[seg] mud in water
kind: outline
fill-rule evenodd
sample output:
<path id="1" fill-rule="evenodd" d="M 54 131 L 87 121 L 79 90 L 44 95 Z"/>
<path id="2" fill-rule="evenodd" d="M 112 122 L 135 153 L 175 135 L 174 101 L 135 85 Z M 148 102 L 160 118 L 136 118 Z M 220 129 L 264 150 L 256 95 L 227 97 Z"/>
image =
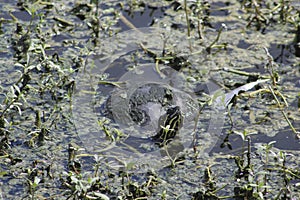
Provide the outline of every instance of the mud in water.
<path id="1" fill-rule="evenodd" d="M 283 199 L 296 199 L 300 196 L 299 179 L 299 121 L 299 80 L 300 4 L 296 1 L 185 1 L 147 1 L 77 1 L 6 1 L 0 3 L 0 86 L 0 174 L 1 180 L 0 199 L 209 199 L 271 199 L 275 197 Z M 150 138 L 162 128 L 159 119 L 167 112 L 164 103 L 180 107 L 183 117 L 183 124 L 175 138 L 164 147 L 159 146 Z M 133 97 L 151 84 L 163 89 L 162 93 L 171 92 L 169 100 L 165 95 L 152 97 L 146 96 L 147 101 L 134 105 Z M 269 81 L 257 83 L 250 90 L 235 92 L 228 104 L 226 95 L 240 87 L 264 79 Z M 136 123 L 129 112 L 134 108 L 144 123 Z"/>

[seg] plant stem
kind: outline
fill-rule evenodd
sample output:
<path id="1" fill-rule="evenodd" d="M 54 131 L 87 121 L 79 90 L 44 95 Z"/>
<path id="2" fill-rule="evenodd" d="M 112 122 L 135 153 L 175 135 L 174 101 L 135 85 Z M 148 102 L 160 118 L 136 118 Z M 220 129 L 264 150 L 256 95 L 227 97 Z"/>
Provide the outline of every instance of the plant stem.
<path id="1" fill-rule="evenodd" d="M 190 24 L 188 14 L 187 4 L 187 0 L 184 0 L 184 6 L 186 18 L 187 28 L 188 34 L 187 32 L 189 38 L 190 36 Z"/>
<path id="2" fill-rule="evenodd" d="M 300 138 L 300 134 L 299 133 L 294 127 L 288 118 L 288 117 L 281 106 L 280 107 L 280 103 L 277 97 L 274 92 L 274 91 L 270 85 L 269 88 L 274 98 L 277 103 L 278 107 L 279 105 L 280 110 L 284 117 L 291 129 L 296 135 L 299 139 Z"/>

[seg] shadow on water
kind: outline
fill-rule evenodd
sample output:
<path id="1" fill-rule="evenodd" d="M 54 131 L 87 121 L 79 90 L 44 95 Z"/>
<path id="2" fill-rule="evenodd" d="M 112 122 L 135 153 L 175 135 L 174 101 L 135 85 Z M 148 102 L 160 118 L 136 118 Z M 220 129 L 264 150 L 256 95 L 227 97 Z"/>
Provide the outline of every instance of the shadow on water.
<path id="1" fill-rule="evenodd" d="M 143 27 L 147 27 L 151 26 L 155 23 L 157 19 L 162 18 L 165 14 L 165 10 L 172 5 L 165 7 L 152 7 L 144 5 L 145 6 L 141 6 L 142 11 L 133 11 L 129 9 L 124 9 L 122 12 L 123 16 L 132 24 L 137 28 Z M 287 149 L 299 149 L 299 142 L 296 141 L 291 131 L 285 130 L 289 128 L 284 129 L 284 131 L 280 131 L 276 136 L 272 137 L 267 136 L 263 133 L 259 133 L 253 137 L 252 143 L 267 143 L 271 141 L 277 141 L 275 147 L 282 149 L 286 149 L 284 147 L 288 147 Z M 270 55 L 273 56 L 275 62 L 285 64 L 290 64 L 290 57 L 293 57 L 295 52 L 294 51 L 292 43 L 288 44 L 281 44 L 271 43 L 269 48 Z M 211 6 L 210 11 L 208 14 L 212 16 L 225 16 L 230 14 L 226 8 L 231 3 L 215 2 L 210 5 Z M 243 71 L 251 73 L 253 72 L 258 73 L 268 73 L 264 65 L 254 65 L 253 67 L 245 68 L 244 67 Z M 243 142 L 239 136 L 235 135 L 230 137 L 233 142 L 233 149 L 241 147 Z M 239 40 L 239 41 L 236 47 L 246 50 L 254 45 L 244 40 Z M 121 27 L 123 32 L 131 29 L 124 21 L 120 20 L 117 25 Z M 220 152 L 224 151 L 224 148 L 220 148 L 221 140 L 219 145 L 217 144 L 215 148 L 212 149 L 212 152 Z M 214 26 L 221 26 L 221 22 L 217 22 Z M 111 68 L 111 74 L 118 73 L 113 71 L 115 69 Z M 232 25 L 236 23 L 234 21 L 226 23 Z M 226 135 L 225 130 L 223 130 L 223 135 Z"/>
<path id="2" fill-rule="evenodd" d="M 86 174 L 91 174 L 95 172 L 95 154 L 107 156 L 102 148 L 107 144 L 112 144 L 99 128 L 100 111 L 103 110 L 103 102 L 111 93 L 112 89 L 117 87 L 109 85 L 101 85 L 94 90 L 91 90 L 90 83 L 96 83 L 102 74 L 98 72 L 98 76 L 82 76 L 87 79 L 82 88 L 83 94 L 82 99 L 85 100 L 90 97 L 90 101 L 84 101 L 85 104 L 78 103 L 78 117 L 82 116 L 84 120 L 78 121 L 81 129 L 78 129 L 86 139 L 87 146 L 91 146 L 91 155 L 84 154 L 75 158 L 83 162 L 83 168 L 87 170 L 83 173 L 75 174 L 71 177 L 72 169 L 68 168 L 68 156 L 66 152 L 66 146 L 71 141 L 75 141 L 79 143 L 74 130 L 74 124 L 69 121 L 70 112 L 69 107 L 74 107 L 74 99 L 67 95 L 73 92 L 65 90 L 68 80 L 72 81 L 72 73 L 73 69 L 68 67 L 74 65 L 75 59 L 88 57 L 83 49 L 90 51 L 94 50 L 88 43 L 91 37 L 90 23 L 89 14 L 93 15 L 92 10 L 86 10 L 86 18 L 79 20 L 70 12 L 76 3 L 66 3 L 59 1 L 50 1 L 50 7 L 54 10 L 48 10 L 63 19 L 69 20 L 76 25 L 68 29 L 62 27 L 54 20 L 52 14 L 50 17 L 45 15 L 43 20 L 37 17 L 33 19 L 33 25 L 38 24 L 34 27 L 42 27 L 41 29 L 37 28 L 31 29 L 33 45 L 38 44 L 45 45 L 44 55 L 41 55 L 40 49 L 28 51 L 30 57 L 31 67 L 35 67 L 36 63 L 43 70 L 29 70 L 28 73 L 33 79 L 29 82 L 25 92 L 25 96 L 30 101 L 20 104 L 22 113 L 25 117 L 21 119 L 22 123 L 18 124 L 17 109 L 11 111 L 5 118 L 9 123 L 2 126 L 0 130 L 9 130 L 11 134 L 7 134 L 7 138 L 1 136 L 1 143 L 7 139 L 7 143 L 8 148 L 0 146 L 2 151 L 8 154 L 2 155 L 0 168 L 2 181 L 0 191 L 0 200 L 4 194 L 4 199 L 18 195 L 24 199 L 28 197 L 29 186 L 36 184 L 34 181 L 41 181 L 33 192 L 37 191 L 38 196 L 35 198 L 48 198 L 46 197 L 65 199 L 63 197 L 76 199 L 76 195 L 85 190 L 79 191 L 74 190 L 78 185 L 70 182 L 70 178 L 80 178 L 80 181 L 84 179 Z M 161 172 L 151 178 L 159 177 L 157 182 L 150 180 L 142 179 L 148 182 L 147 186 L 151 191 L 151 195 L 157 195 L 153 199 L 163 198 L 164 193 L 172 198 L 175 197 L 185 199 L 190 199 L 193 192 L 203 187 L 207 187 L 207 183 L 202 182 L 203 173 L 205 167 L 221 165 L 218 169 L 213 170 L 212 177 L 207 177 L 214 179 L 216 185 L 228 185 L 229 189 L 225 188 L 223 194 L 227 194 L 227 190 L 231 190 L 234 184 L 239 184 L 237 180 L 236 183 L 228 184 L 228 181 L 233 181 L 233 176 L 227 171 L 234 170 L 234 166 L 230 166 L 226 168 L 221 163 L 211 164 L 209 159 L 215 159 L 214 154 L 238 154 L 243 153 L 245 142 L 238 134 L 230 134 L 227 142 L 231 143 L 232 151 L 226 145 L 222 148 L 225 139 L 229 130 L 228 125 L 223 129 L 222 133 L 218 132 L 216 140 L 211 141 L 205 131 L 211 119 L 208 110 L 203 110 L 201 117 L 204 116 L 199 124 L 199 147 L 203 148 L 205 144 L 210 147 L 202 151 L 206 154 L 209 150 L 209 157 L 202 156 L 190 158 L 188 152 L 184 152 L 186 149 L 193 150 L 191 143 L 192 134 L 188 126 L 183 134 L 179 135 L 179 140 L 185 140 L 183 146 L 179 141 L 179 145 L 174 144 L 174 148 L 168 149 L 171 156 L 161 149 L 156 146 L 153 151 L 146 149 L 153 144 L 149 143 L 149 138 L 140 137 L 136 137 L 131 129 L 126 130 L 133 135 L 114 146 L 114 149 L 108 149 L 106 154 L 113 153 L 107 160 L 97 163 L 101 168 L 101 175 L 99 175 L 99 182 L 107 185 L 103 193 L 108 195 L 114 193 L 122 198 L 126 199 L 123 192 L 132 185 L 124 183 L 124 179 L 121 180 L 121 173 L 119 169 L 123 170 L 127 167 L 126 162 L 130 164 L 134 163 L 141 164 L 142 172 L 146 172 L 145 164 L 144 160 L 151 161 L 148 168 L 152 169 L 151 162 L 157 162 L 153 164 Z M 224 42 L 229 44 L 227 48 L 217 47 L 211 51 L 216 54 L 206 56 L 218 64 L 211 66 L 215 71 L 222 71 L 223 66 L 240 70 L 243 72 L 255 73 L 264 75 L 269 73 L 266 68 L 267 58 L 260 46 L 255 42 L 265 42 L 266 47 L 277 65 L 276 69 L 282 79 L 278 83 L 278 91 L 282 92 L 287 98 L 289 106 L 285 108 L 295 127 L 299 130 L 299 96 L 298 92 L 300 87 L 299 74 L 299 61 L 294 58 L 295 55 L 299 57 L 300 25 L 298 25 L 298 29 L 294 27 L 290 28 L 296 33 L 289 33 L 289 27 L 282 31 L 280 23 L 267 26 L 267 30 L 261 32 L 252 27 L 248 28 L 244 27 L 248 19 L 244 16 L 246 12 L 240 8 L 240 4 L 232 4 L 227 1 L 222 2 L 221 0 L 216 2 L 211 2 L 207 18 L 211 18 L 209 24 L 204 24 L 204 39 L 200 40 L 198 37 L 196 41 L 197 47 L 214 40 L 218 29 L 226 22 L 228 29 L 222 33 L 220 39 L 216 42 L 216 46 Z M 280 114 L 279 106 L 274 103 L 274 99 L 262 97 L 259 95 L 254 98 L 261 99 L 263 100 L 252 107 L 251 98 L 245 98 L 240 101 L 237 109 L 231 111 L 235 113 L 235 118 L 238 122 L 240 126 L 235 128 L 242 132 L 247 128 L 256 130 L 256 134 L 251 134 L 251 144 L 254 150 L 256 144 L 263 144 L 275 141 L 274 147 L 278 148 L 281 150 L 299 151 L 300 147 L 299 140 L 295 139 L 295 135 L 285 123 L 281 124 L 284 119 Z M 114 20 L 118 19 L 115 25 L 108 25 L 107 30 L 112 30 L 112 35 L 117 34 L 113 30 L 120 30 L 125 31 L 131 29 L 125 20 L 119 19 L 116 13 L 121 12 L 125 19 L 137 28 L 144 27 L 154 27 L 162 23 L 178 36 L 174 39 L 181 40 L 185 39 L 187 26 L 184 18 L 184 14 L 181 1 L 175 1 L 175 3 L 168 2 L 163 2 L 170 5 L 166 6 L 160 6 L 140 5 L 131 10 L 129 5 L 122 6 L 118 3 L 108 5 L 115 5 L 106 9 L 112 8 L 116 11 L 109 14 Z M 24 2 L 32 2 L 30 1 L 19 1 L 3 0 L 0 4 L 0 8 L 4 11 L 0 13 L 1 31 L 2 41 L 0 54 L 1 62 L 1 74 L 4 74 L 1 84 L 1 107 L 5 108 L 6 105 L 4 101 L 7 95 L 5 92 L 13 83 L 14 79 L 18 79 L 19 73 L 17 77 L 14 73 L 21 70 L 20 64 L 17 69 L 13 63 L 17 60 L 10 59 L 12 53 L 10 37 L 15 34 L 16 24 L 9 12 L 16 17 L 19 24 L 24 25 L 24 30 L 28 29 L 31 18 L 27 11 L 21 8 L 20 4 L 28 5 Z M 128 71 L 121 67 L 131 68 L 129 61 L 135 56 L 134 52 L 138 54 L 144 54 L 143 49 L 139 48 L 135 51 L 131 51 L 126 54 L 121 55 L 108 64 L 108 68 L 105 72 L 111 74 L 110 78 L 116 79 Z M 196 90 L 195 92 L 198 98 L 203 90 L 204 93 L 209 93 L 205 87 L 206 85 L 197 84 L 202 77 L 192 77 L 193 73 L 200 73 L 196 75 L 206 77 L 205 70 L 212 70 L 210 69 L 200 69 L 205 67 L 208 62 L 204 59 L 202 60 L 203 54 L 199 54 L 192 58 L 198 59 L 196 67 L 190 66 L 186 68 L 191 75 L 189 84 L 194 84 Z M 49 129 L 49 134 L 45 138 L 42 145 L 30 146 L 28 141 L 35 141 L 37 132 L 32 132 L 39 128 L 36 124 L 40 121 L 39 117 L 35 117 L 36 113 L 28 112 L 30 106 L 34 109 L 41 109 L 42 113 L 42 125 Z M 247 81 L 247 77 L 242 77 L 235 74 L 226 73 L 223 77 L 227 81 L 224 85 L 228 88 L 233 89 L 238 85 L 244 85 Z M 104 49 L 111 50 L 113 45 L 119 42 L 125 42 L 119 46 L 126 44 L 136 42 L 136 33 L 132 32 L 131 35 L 132 40 L 121 39 L 120 41 L 113 40 L 105 45 Z M 172 154 L 177 155 L 178 151 L 183 152 L 185 157 L 183 163 L 170 168 L 171 159 L 175 160 Z M 49 72 L 44 70 L 44 64 L 56 57 L 61 57 L 61 62 L 57 62 L 56 68 Z M 160 46 L 164 43 L 157 39 L 153 39 L 153 32 L 152 35 L 146 37 L 148 45 L 153 45 L 155 48 L 159 46 L 157 51 L 160 57 L 161 50 Z M 127 174 L 128 181 L 135 181 L 140 180 L 138 170 L 132 169 L 132 179 L 130 180 L 131 174 Z M 128 149 L 129 145 L 133 150 L 139 149 L 142 143 L 147 144 L 147 148 L 141 149 L 141 152 L 134 151 L 131 153 Z M 252 124 L 248 112 L 250 109 L 254 112 L 258 113 Z M 93 129 L 90 121 L 91 113 L 95 114 L 92 119 L 95 120 L 97 129 Z M 98 28 L 103 32 L 104 38 L 99 38 L 102 44 L 108 38 L 104 29 Z M 224 174 L 230 176 L 228 179 L 218 179 L 219 174 L 224 170 Z M 116 158 L 122 154 L 125 154 L 125 162 L 119 162 L 120 160 Z M 140 64 L 147 64 L 151 59 L 153 64 L 153 57 L 148 60 L 138 60 Z M 51 98 L 51 94 L 56 94 L 61 100 L 61 104 L 58 104 L 57 98 Z M 96 92 L 99 97 L 102 93 L 105 98 L 97 98 L 92 95 L 92 92 Z M 223 188 L 218 188 L 215 190 L 206 190 L 210 192 L 222 192 Z M 229 18 L 235 10 L 242 18 L 234 16 Z M 163 164 L 166 167 L 161 170 L 162 162 L 161 161 L 162 157 L 166 158 Z M 55 76 L 56 70 L 65 75 Z M 133 75 L 129 78 L 125 77 L 122 81 L 132 80 Z M 193 23 L 191 28 L 196 31 L 196 23 Z M 31 95 L 37 95 L 33 96 L 36 101 L 31 102 Z M 257 122 L 262 118 L 267 120 L 261 123 Z M 110 171 L 115 163 L 116 171 Z M 43 1 L 37 1 L 33 4 L 46 3 Z M 22 162 L 12 164 L 14 160 L 19 160 Z M 180 20 L 174 18 L 180 15 L 183 16 Z M 63 3 L 66 10 L 59 8 Z M 45 9 L 41 8 L 39 13 L 44 13 Z M 19 99 L 15 99 L 16 103 L 23 102 Z M 68 184 L 62 186 L 63 183 L 68 183 L 70 187 L 64 187 Z M 169 177 L 164 174 L 164 172 L 170 172 Z M 92 193 L 96 185 L 91 185 Z M 179 46 L 178 49 L 183 49 L 187 46 Z M 273 127 L 272 122 L 280 124 Z M 155 129 L 154 133 L 159 126 L 155 123 Z M 270 132 L 274 132 L 273 136 L 267 135 Z M 287 38 L 275 38 L 279 35 Z M 15 85 L 21 85 L 21 79 Z M 44 95 L 48 103 L 44 103 Z M 247 106 L 251 108 L 243 110 L 243 108 Z M 101 52 L 100 58 L 106 53 Z M 12 4 L 7 10 L 7 4 Z M 62 121 L 61 124 L 56 124 L 57 121 Z M 271 29 L 278 26 L 276 31 Z M 213 146 L 206 144 L 210 141 Z M 95 68 L 100 67 L 97 62 Z M 100 150 L 93 152 L 93 148 Z M 167 13 L 172 12 L 173 17 Z M 231 6 L 236 6 L 234 11 Z M 115 90 L 117 95 L 120 90 Z M 113 125 L 111 130 L 116 130 Z M 100 133 L 102 134 L 100 140 L 99 137 Z M 6 63 L 6 59 L 11 61 Z M 218 63 L 218 59 L 223 61 Z M 226 119 L 229 115 L 224 115 Z M 51 58 L 52 54 L 56 56 Z M 265 38 L 266 35 L 271 37 Z M 89 80 L 90 77 L 95 79 Z M 191 3 L 195 1 L 187 1 Z M 47 124 L 48 117 L 50 119 Z M 102 190 L 94 190 L 98 192 Z M 125 58 L 130 57 L 130 60 Z M 57 84 L 62 82 L 62 85 Z M 152 188 L 155 188 L 153 193 Z M 35 48 L 38 46 L 31 46 Z M 83 5 L 87 6 L 88 3 Z M 91 191 L 88 195 L 92 194 Z M 177 24 L 179 28 L 176 28 Z M 87 92 L 87 96 L 84 92 Z M 51 126 L 49 125 L 51 120 Z"/>
<path id="3" fill-rule="evenodd" d="M 149 27 L 156 23 L 157 19 L 163 17 L 166 8 L 164 7 L 153 7 L 145 6 L 143 11 L 136 11 L 134 12 L 129 10 L 125 10 L 122 12 L 124 17 L 128 20 L 137 28 L 145 27 Z M 122 28 L 122 31 L 130 30 L 131 28 L 126 25 L 123 21 L 120 21 L 118 25 Z"/>
<path id="4" fill-rule="evenodd" d="M 255 146 L 255 144 L 262 144 L 266 143 L 266 144 L 274 141 L 275 142 L 274 147 L 283 150 L 289 150 L 293 151 L 294 150 L 298 151 L 300 148 L 300 142 L 295 138 L 295 134 L 290 130 L 289 131 L 289 127 L 285 127 L 285 129 L 284 129 L 278 133 L 273 137 L 268 136 L 263 133 L 259 133 L 254 135 L 251 135 L 251 146 Z M 228 135 L 223 135 L 219 138 L 221 138 L 212 150 L 210 154 L 213 155 L 213 153 L 221 153 L 221 152 L 225 154 L 234 154 L 238 155 L 240 154 L 242 149 L 247 147 L 245 147 L 245 146 L 247 142 L 243 141 L 241 137 L 237 135 L 230 135 L 227 139 L 226 136 Z M 223 145 L 227 142 L 231 143 L 230 144 L 230 149 L 228 145 Z"/>

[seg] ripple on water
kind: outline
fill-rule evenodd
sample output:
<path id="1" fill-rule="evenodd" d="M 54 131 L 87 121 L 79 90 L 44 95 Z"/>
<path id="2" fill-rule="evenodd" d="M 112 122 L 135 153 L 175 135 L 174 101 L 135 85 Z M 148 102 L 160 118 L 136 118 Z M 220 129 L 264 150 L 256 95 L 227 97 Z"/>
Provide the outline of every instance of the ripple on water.
<path id="1" fill-rule="evenodd" d="M 160 168 L 170 163 L 170 157 L 174 158 L 179 154 L 191 150 L 195 131 L 202 130 L 207 130 L 198 137 L 203 154 L 211 149 L 217 140 L 217 136 L 220 131 L 218 127 L 222 127 L 222 120 L 219 114 L 208 111 L 201 116 L 201 120 L 211 123 L 196 123 L 199 109 L 197 97 L 186 83 L 185 75 L 165 65 L 159 65 L 159 70 L 151 58 L 141 51 L 140 43 L 144 43 L 146 47 L 159 54 L 162 48 L 162 34 L 166 34 L 166 30 L 147 28 L 120 33 L 116 37 L 102 43 L 103 47 L 98 55 L 91 55 L 87 60 L 85 71 L 79 73 L 77 79 L 77 92 L 74 98 L 74 118 L 78 134 L 87 150 L 91 153 L 103 155 L 116 166 L 130 162 L 135 163 L 138 170 L 147 170 L 151 168 Z M 159 127 L 159 119 L 166 111 L 166 106 L 179 106 L 183 115 L 183 125 L 176 137 L 169 143 L 167 148 L 160 148 L 151 140 L 151 136 L 155 135 Z M 122 138 L 117 142 L 110 142 L 97 122 L 104 119 L 110 122 L 106 125 L 111 131 L 115 128 L 126 134 L 127 138 Z M 133 109 L 139 109 L 139 113 L 144 113 L 148 116 L 147 123 L 136 123 L 131 113 Z M 106 81 L 119 82 L 117 86 L 98 84 L 104 73 L 108 75 Z M 111 48 L 107 49 L 108 43 Z M 189 44 L 180 44 L 184 46 Z"/>

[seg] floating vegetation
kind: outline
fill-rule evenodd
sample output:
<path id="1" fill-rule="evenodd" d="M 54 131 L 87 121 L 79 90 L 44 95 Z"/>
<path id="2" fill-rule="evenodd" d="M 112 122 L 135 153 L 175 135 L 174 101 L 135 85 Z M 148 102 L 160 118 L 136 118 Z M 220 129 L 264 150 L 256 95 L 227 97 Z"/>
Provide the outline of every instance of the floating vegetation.
<path id="1" fill-rule="evenodd" d="M 300 195 L 299 91 L 300 85 L 299 80 L 300 4 L 296 1 L 262 1 L 258 0 L 230 2 L 222 0 L 218 1 L 110 1 L 45 1 L 14 0 L 0 2 L 0 58 L 0 174 L 1 180 L 0 199 L 213 199 L 298 199 Z M 154 135 L 162 136 L 163 145 L 157 145 Z"/>

